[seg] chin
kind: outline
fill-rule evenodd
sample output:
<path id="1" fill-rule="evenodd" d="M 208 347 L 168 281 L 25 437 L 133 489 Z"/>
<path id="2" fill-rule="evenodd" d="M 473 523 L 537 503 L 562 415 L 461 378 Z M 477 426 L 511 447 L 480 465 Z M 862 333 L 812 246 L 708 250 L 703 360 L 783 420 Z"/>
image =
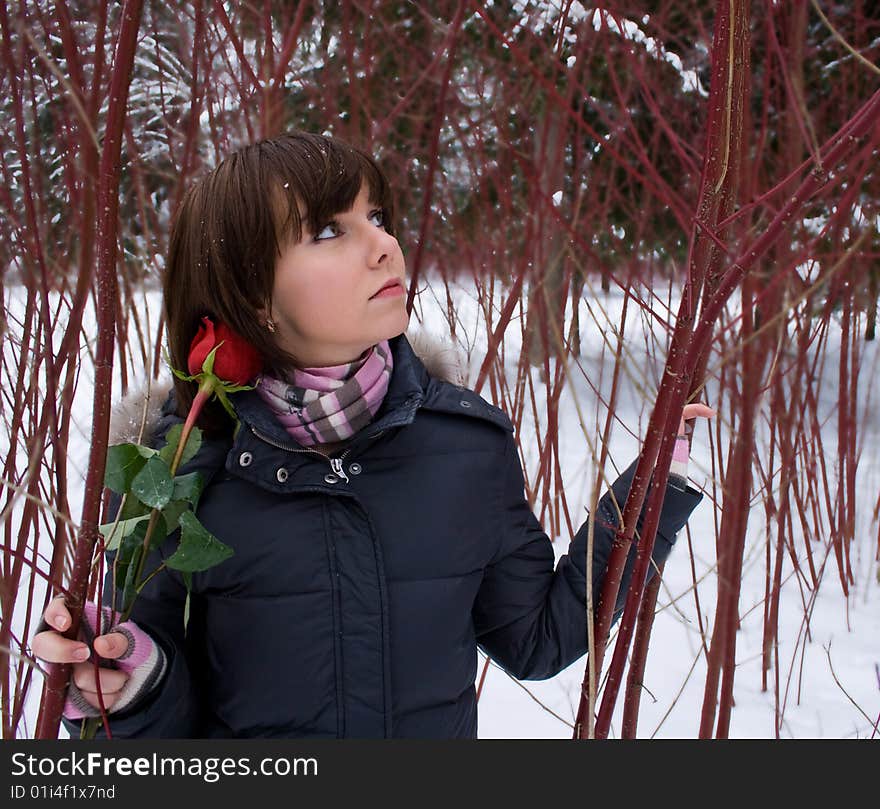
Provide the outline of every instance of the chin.
<path id="1" fill-rule="evenodd" d="M 388 328 L 382 330 L 381 335 L 376 341 L 389 340 L 404 333 L 408 327 L 409 323 L 409 316 L 404 309 L 402 316 L 390 321 L 389 319 Z"/>

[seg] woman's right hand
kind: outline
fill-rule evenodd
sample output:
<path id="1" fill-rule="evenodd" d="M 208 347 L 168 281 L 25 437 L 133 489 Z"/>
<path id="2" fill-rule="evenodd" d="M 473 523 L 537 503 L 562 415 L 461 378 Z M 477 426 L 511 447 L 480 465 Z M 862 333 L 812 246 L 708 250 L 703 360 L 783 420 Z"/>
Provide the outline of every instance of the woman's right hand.
<path id="1" fill-rule="evenodd" d="M 72 664 L 72 681 L 78 689 L 84 700 L 96 710 L 100 712 L 100 704 L 98 700 L 95 668 L 88 645 L 80 640 L 74 640 L 64 637 L 63 633 L 70 627 L 71 617 L 65 605 L 63 596 L 58 596 L 50 602 L 43 615 L 44 620 L 52 629 L 37 633 L 30 644 L 35 656 L 47 662 Z M 109 711 L 116 702 L 130 675 L 122 670 L 107 668 L 97 668 L 105 710 Z M 93 642 L 94 651 L 104 659 L 117 659 L 129 651 L 129 638 L 119 632 L 110 632 L 96 637 Z M 69 715 L 79 713 L 68 698 L 64 714 L 70 718 L 81 718 Z"/>

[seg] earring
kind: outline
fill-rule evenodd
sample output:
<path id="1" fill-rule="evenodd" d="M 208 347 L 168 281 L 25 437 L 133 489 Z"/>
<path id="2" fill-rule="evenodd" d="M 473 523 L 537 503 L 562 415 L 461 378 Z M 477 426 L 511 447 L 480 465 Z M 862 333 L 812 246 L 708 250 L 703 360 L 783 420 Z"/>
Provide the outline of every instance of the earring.
<path id="1" fill-rule="evenodd" d="M 275 325 L 274 321 L 267 317 L 266 324 L 267 331 L 271 333 L 275 333 L 276 329 L 276 325 Z"/>

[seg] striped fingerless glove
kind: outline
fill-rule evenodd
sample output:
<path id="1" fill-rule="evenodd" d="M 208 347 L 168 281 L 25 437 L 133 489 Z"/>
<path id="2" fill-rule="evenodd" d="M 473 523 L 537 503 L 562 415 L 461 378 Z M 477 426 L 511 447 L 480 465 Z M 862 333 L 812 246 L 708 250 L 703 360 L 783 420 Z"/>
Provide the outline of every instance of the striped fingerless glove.
<path id="1" fill-rule="evenodd" d="M 131 706 L 151 691 L 162 679 L 167 665 L 165 653 L 155 641 L 132 621 L 127 621 L 111 627 L 111 610 L 106 607 L 102 608 L 102 618 L 100 631 L 96 630 L 97 606 L 88 602 L 84 605 L 83 620 L 80 625 L 80 639 L 89 645 L 93 652 L 93 641 L 96 636 L 113 632 L 121 634 L 128 639 L 128 648 L 123 655 L 115 659 L 103 659 L 100 664 L 103 668 L 116 668 L 129 676 L 116 701 L 107 713 L 117 713 Z M 71 720 L 100 716 L 99 710 L 88 703 L 75 683 L 70 681 L 63 716 Z"/>
<path id="2" fill-rule="evenodd" d="M 676 439 L 673 452 L 669 475 L 669 483 L 682 491 L 686 490 L 687 486 L 687 474 L 689 455 L 689 444 L 686 435 L 678 435 Z"/>

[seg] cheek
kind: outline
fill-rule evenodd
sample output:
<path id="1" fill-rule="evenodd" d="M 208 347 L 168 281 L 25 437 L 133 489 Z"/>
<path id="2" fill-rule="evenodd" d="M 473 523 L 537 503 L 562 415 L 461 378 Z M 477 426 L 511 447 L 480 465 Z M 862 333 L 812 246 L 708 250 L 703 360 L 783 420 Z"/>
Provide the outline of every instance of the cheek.
<path id="1" fill-rule="evenodd" d="M 402 249 L 396 239 L 394 241 L 394 251 L 396 254 L 396 258 L 405 272 L 406 269 L 405 263 L 405 257 L 403 253 Z"/>
<path id="2" fill-rule="evenodd" d="M 327 272 L 301 272 L 277 275 L 273 292 L 273 308 L 291 322 L 294 327 L 305 332 L 310 332 L 329 322 L 337 322 L 337 316 L 351 309 L 352 291 L 351 280 L 339 273 Z"/>
<path id="3" fill-rule="evenodd" d="M 316 297 L 309 284 L 303 282 L 302 278 L 293 274 L 278 273 L 275 280 L 272 303 L 275 313 L 295 328 L 301 328 L 308 323 L 308 313 L 313 310 L 316 302 L 311 298 Z"/>

